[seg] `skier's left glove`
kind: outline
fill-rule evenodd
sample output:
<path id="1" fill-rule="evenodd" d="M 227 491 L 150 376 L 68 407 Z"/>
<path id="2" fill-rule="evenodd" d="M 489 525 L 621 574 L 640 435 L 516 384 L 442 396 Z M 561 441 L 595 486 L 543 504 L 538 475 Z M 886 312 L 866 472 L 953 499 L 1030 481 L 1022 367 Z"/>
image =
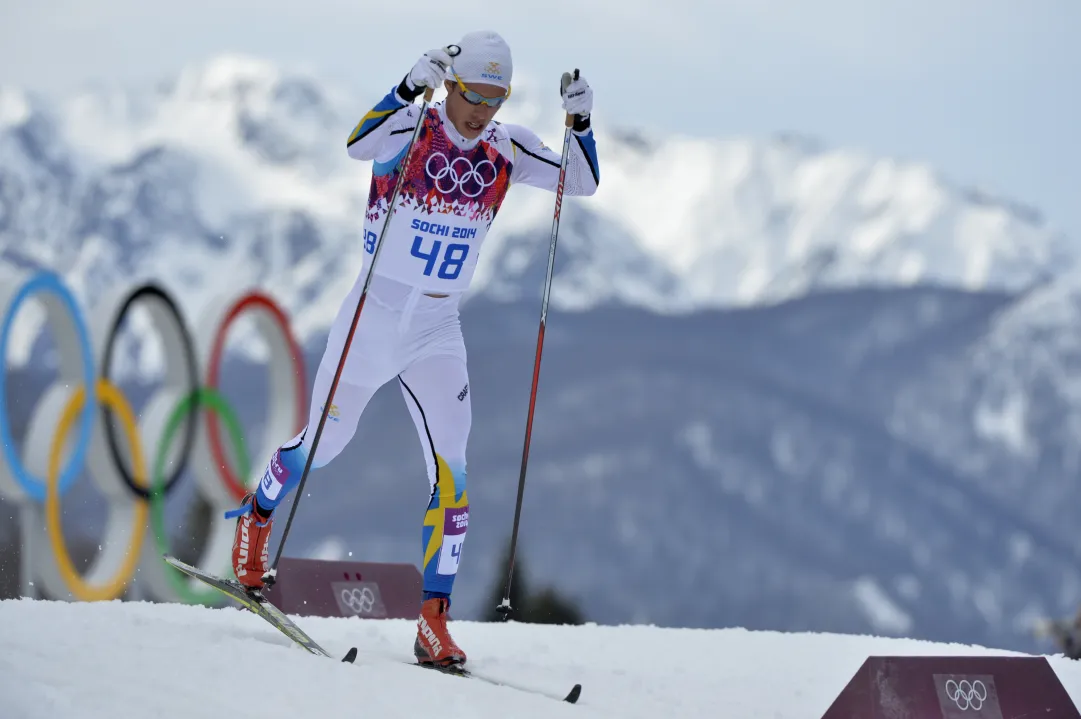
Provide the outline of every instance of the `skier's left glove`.
<path id="1" fill-rule="evenodd" d="M 593 103 L 593 92 L 587 81 L 576 69 L 572 75 L 568 73 L 561 82 L 562 106 L 566 113 L 574 116 L 574 124 L 573 129 L 577 132 L 584 132 L 590 128 L 590 119 Z"/>

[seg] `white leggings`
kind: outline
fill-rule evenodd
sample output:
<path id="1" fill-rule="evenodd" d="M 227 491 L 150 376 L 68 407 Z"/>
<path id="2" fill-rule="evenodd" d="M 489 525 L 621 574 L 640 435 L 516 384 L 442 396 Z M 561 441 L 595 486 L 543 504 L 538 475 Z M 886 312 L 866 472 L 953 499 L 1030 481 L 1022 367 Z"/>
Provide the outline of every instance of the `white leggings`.
<path id="1" fill-rule="evenodd" d="M 375 392 L 387 382 L 396 379 L 416 427 L 426 461 L 431 494 L 422 529 L 424 588 L 427 593 L 450 594 L 468 524 L 468 498 L 466 492 L 466 447 L 471 425 L 471 413 L 466 356 L 458 315 L 459 297 L 433 298 L 403 284 L 376 276 L 372 281 L 312 464 L 312 470 L 325 466 L 338 455 L 354 435 L 361 415 Z M 258 490 L 258 503 L 269 510 L 276 506 L 300 479 L 362 288 L 363 277 L 359 277 L 337 312 L 314 383 L 307 427 L 277 450 L 269 460 Z"/>

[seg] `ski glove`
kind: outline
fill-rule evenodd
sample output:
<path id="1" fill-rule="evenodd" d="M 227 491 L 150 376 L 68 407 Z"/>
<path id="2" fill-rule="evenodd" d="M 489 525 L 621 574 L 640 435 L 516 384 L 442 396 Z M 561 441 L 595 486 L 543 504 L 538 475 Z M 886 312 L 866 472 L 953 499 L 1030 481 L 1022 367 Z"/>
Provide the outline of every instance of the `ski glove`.
<path id="1" fill-rule="evenodd" d="M 581 132 L 589 128 L 589 123 L 593 102 L 593 92 L 587 81 L 576 68 L 573 74 L 567 73 L 561 83 L 561 94 L 563 101 L 562 106 L 566 113 L 574 116 L 574 130 Z"/>
<path id="2" fill-rule="evenodd" d="M 419 59 L 403 80 L 399 88 L 399 93 L 404 100 L 411 102 L 423 92 L 425 88 L 439 89 L 448 77 L 448 71 L 452 64 L 452 55 L 460 51 L 455 45 L 429 50 Z"/>
<path id="3" fill-rule="evenodd" d="M 590 115 L 592 108 L 593 92 L 585 78 L 576 71 L 569 84 L 562 87 L 563 108 L 568 114 L 577 115 Z"/>

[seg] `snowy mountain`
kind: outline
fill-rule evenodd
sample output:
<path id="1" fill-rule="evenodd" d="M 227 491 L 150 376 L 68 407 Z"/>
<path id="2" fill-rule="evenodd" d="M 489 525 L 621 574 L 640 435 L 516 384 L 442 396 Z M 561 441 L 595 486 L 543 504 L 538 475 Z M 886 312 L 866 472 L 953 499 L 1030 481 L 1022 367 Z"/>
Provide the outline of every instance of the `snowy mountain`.
<path id="1" fill-rule="evenodd" d="M 1002 500 L 1012 502 L 1055 526 L 1068 526 L 1073 520 L 1073 502 L 1065 502 L 1050 477 L 1075 478 L 1081 469 L 1081 385 L 1076 370 L 1081 358 L 1078 330 L 1081 326 L 1081 275 L 1070 272 L 1054 282 L 1021 296 L 997 314 L 971 352 L 939 361 L 925 375 L 905 384 L 890 421 L 896 434 L 924 446 Z M 1081 550 L 1081 537 L 1068 532 L 1063 539 L 1073 550 Z"/>
<path id="2" fill-rule="evenodd" d="M 358 97 L 252 58 L 222 55 L 149 89 L 98 89 L 53 105 L 13 88 L 0 89 L 0 255 L 14 262 L 39 262 L 68 269 L 90 301 L 115 271 L 177 279 L 191 298 L 223 279 L 272 286 L 308 333 L 324 325 L 358 268 L 357 234 L 371 166 L 348 159 L 343 142 L 358 119 L 397 79 Z M 566 203 L 553 306 L 581 310 L 612 302 L 666 312 L 776 302 L 822 288 L 933 283 L 970 289 L 1021 289 L 1041 280 L 1073 257 L 1066 242 L 1034 211 L 949 184 L 924 165 L 817 147 L 810 141 L 789 136 L 764 139 L 697 139 L 646 134 L 606 116 L 600 94 L 596 118 L 603 183 L 596 197 Z M 512 192 L 485 245 L 474 293 L 502 299 L 536 296 L 536 258 L 545 256 L 553 200 L 550 194 L 522 187 Z M 500 120 L 529 124 L 556 146 L 561 133 L 558 99 L 542 94 L 529 78 L 521 78 Z"/>
<path id="3" fill-rule="evenodd" d="M 605 116 L 600 87 L 596 120 L 602 181 L 596 197 L 565 202 L 523 521 L 523 552 L 538 578 L 577 598 L 594 621 L 877 632 L 1029 648 L 1028 620 L 1040 613 L 1072 612 L 1081 596 L 1081 539 L 1073 530 L 1081 390 L 1074 377 L 1081 296 L 1076 247 L 1031 208 L 954 185 L 925 165 L 823 147 L 800 137 L 697 139 L 652 134 Z M 0 282 L 18 268 L 55 267 L 91 309 L 108 288 L 146 276 L 165 283 L 192 314 L 222 287 L 254 284 L 266 288 L 288 308 L 314 369 L 328 323 L 359 268 L 358 230 L 371 167 L 348 159 L 343 143 L 356 121 L 398 78 L 360 97 L 249 58 L 226 55 L 149 89 L 99 89 L 56 103 L 15 88 L 0 88 Z M 547 192 L 513 189 L 490 234 L 462 320 L 470 348 L 474 413 L 470 466 L 472 527 L 456 600 L 469 617 L 480 614 L 512 516 L 552 205 Z M 415 502 L 427 492 L 415 433 L 393 388 L 378 394 L 343 459 L 322 472 L 298 516 L 290 551 L 348 551 L 371 560 L 416 561 L 419 525 Z M 9 367 L 24 408 L 47 379 L 39 313 L 21 312 Z M 558 100 L 522 78 L 500 120 L 530 124 L 555 146 L 561 133 Z M 238 351 L 225 371 L 232 398 L 253 422 L 261 402 L 258 370 Z M 156 368 L 141 363 L 125 378 L 133 385 L 154 381 Z M 14 410 L 17 431 L 27 416 Z"/>

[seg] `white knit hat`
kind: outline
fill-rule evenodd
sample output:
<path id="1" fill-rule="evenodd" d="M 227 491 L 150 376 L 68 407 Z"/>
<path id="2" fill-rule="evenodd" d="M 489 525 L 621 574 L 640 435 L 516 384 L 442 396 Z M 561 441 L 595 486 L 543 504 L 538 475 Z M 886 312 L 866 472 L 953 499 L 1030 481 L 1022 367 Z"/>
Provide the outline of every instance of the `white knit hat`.
<path id="1" fill-rule="evenodd" d="M 513 66 L 510 48 L 500 35 L 493 31 L 478 31 L 465 34 L 457 44 L 462 51 L 453 60 L 452 71 L 459 76 L 463 83 L 489 84 L 508 89 L 510 85 Z"/>

